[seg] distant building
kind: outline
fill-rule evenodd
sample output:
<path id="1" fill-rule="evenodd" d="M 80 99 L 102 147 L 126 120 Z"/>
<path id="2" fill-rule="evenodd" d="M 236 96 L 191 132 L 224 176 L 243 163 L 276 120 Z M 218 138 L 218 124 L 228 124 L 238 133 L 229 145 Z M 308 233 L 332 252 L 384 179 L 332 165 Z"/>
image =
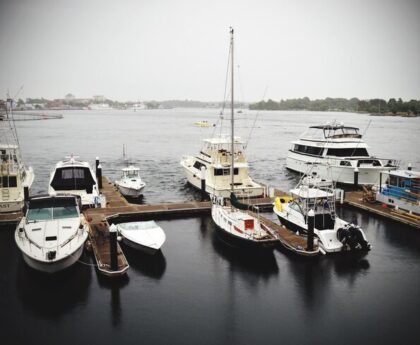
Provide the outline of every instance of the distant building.
<path id="1" fill-rule="evenodd" d="M 93 98 L 93 102 L 96 103 L 104 103 L 106 99 L 105 96 L 101 95 L 94 95 Z"/>
<path id="2" fill-rule="evenodd" d="M 65 101 L 68 102 L 74 101 L 75 100 L 75 96 L 73 94 L 69 93 L 65 96 Z"/>

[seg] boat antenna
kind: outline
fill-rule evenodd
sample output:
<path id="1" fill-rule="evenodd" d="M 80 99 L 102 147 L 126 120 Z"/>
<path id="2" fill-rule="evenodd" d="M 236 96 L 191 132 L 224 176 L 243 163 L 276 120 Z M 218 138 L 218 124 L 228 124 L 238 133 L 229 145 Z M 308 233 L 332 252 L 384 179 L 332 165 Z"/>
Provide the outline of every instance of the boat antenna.
<path id="1" fill-rule="evenodd" d="M 234 193 L 234 153 L 235 155 L 234 146 L 234 64 L 233 66 L 234 58 L 234 30 L 231 26 L 230 28 L 230 32 L 231 36 L 230 40 L 231 52 L 231 192 Z"/>

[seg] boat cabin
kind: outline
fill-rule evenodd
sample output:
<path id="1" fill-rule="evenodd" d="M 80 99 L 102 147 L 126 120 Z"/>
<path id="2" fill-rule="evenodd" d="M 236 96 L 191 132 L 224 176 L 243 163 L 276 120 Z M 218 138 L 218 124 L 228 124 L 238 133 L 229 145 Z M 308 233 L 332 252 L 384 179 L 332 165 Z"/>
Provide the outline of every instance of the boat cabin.
<path id="1" fill-rule="evenodd" d="M 89 167 L 77 166 L 67 166 L 63 167 L 60 167 L 55 170 L 54 176 L 50 184 L 52 188 L 56 191 L 85 190 L 88 194 L 92 193 L 93 189 L 96 184 L 96 182 L 93 176 Z"/>
<path id="2" fill-rule="evenodd" d="M 417 172 L 409 170 L 397 170 L 385 173 L 381 173 L 381 180 L 382 178 L 382 174 L 387 174 L 388 178 L 386 179 L 385 186 L 380 186 L 380 193 L 386 196 L 402 199 L 414 203 L 418 203 L 420 200 L 420 172 Z"/>
<path id="3" fill-rule="evenodd" d="M 324 125 L 312 126 L 302 135 L 302 138 L 313 140 L 320 139 L 329 140 L 327 139 L 355 138 L 359 139 L 363 137 L 359 132 L 359 128 L 355 127 L 345 126 L 341 124 L 328 124 Z"/>
<path id="4" fill-rule="evenodd" d="M 133 166 L 128 166 L 130 167 L 124 168 L 122 170 L 122 178 L 131 179 L 136 179 L 140 178 L 140 169 Z"/>

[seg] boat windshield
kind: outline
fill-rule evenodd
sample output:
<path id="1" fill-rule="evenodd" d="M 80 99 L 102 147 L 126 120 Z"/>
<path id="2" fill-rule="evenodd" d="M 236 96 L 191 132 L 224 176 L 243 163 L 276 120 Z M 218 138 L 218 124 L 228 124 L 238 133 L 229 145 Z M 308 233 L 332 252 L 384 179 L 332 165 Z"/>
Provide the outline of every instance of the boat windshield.
<path id="1" fill-rule="evenodd" d="M 27 215 L 27 221 L 40 221 L 53 220 L 78 217 L 78 212 L 76 206 L 66 206 L 62 207 L 46 207 L 29 209 Z"/>
<path id="2" fill-rule="evenodd" d="M 135 178 L 139 177 L 139 171 L 137 170 L 131 170 L 127 171 L 124 171 L 124 177 L 131 178 Z"/>

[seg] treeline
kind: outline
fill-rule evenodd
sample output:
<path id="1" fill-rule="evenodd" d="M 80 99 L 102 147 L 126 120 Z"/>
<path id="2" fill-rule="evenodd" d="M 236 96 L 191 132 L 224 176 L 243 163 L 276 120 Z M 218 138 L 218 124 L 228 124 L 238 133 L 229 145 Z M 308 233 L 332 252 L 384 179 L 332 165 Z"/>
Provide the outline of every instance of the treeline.
<path id="1" fill-rule="evenodd" d="M 400 98 L 397 101 L 394 97 L 387 101 L 382 99 L 360 100 L 356 98 L 347 99 L 343 98 L 327 98 L 320 100 L 311 100 L 307 97 L 302 98 L 283 100 L 279 102 L 271 100 L 250 104 L 248 109 L 255 110 L 299 110 L 322 111 L 336 111 L 359 112 L 366 112 L 374 114 L 378 114 L 411 115 L 415 116 L 420 115 L 420 100 L 412 100 L 405 102 Z"/>

